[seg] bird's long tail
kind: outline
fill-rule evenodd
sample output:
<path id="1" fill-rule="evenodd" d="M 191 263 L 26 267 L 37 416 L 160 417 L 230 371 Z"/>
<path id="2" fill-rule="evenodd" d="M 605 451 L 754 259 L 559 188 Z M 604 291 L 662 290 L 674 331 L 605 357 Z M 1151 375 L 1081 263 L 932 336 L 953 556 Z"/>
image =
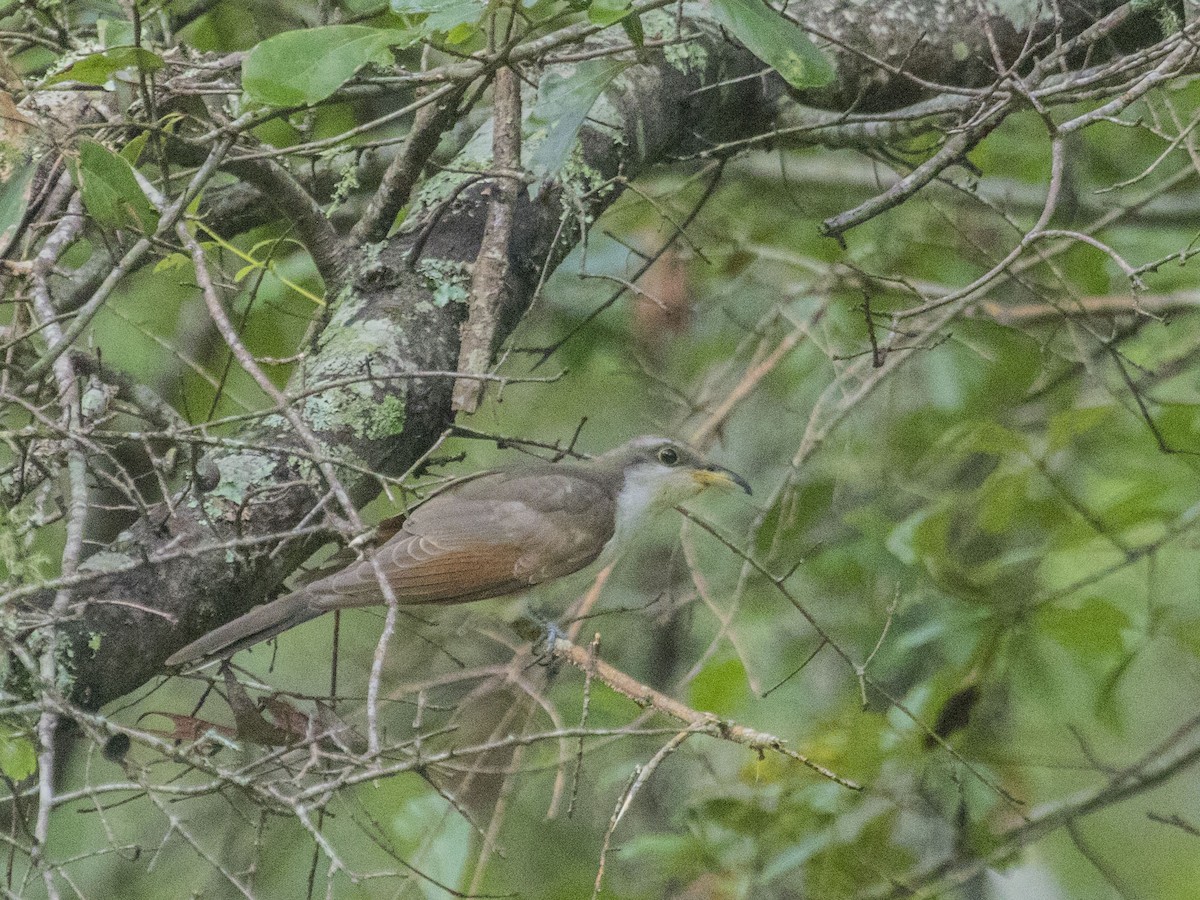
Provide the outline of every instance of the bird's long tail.
<path id="1" fill-rule="evenodd" d="M 238 651 L 268 639 L 321 614 L 324 610 L 314 609 L 308 592 L 302 589 L 255 608 L 244 615 L 208 633 L 177 651 L 167 659 L 165 665 L 171 667 L 213 656 L 227 657 Z"/>

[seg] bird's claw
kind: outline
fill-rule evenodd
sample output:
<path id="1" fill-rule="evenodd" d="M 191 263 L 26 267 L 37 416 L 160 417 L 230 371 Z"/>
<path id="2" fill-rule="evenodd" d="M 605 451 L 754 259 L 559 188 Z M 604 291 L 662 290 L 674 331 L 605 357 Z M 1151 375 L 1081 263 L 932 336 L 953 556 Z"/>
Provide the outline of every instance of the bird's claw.
<path id="1" fill-rule="evenodd" d="M 531 641 L 532 663 L 554 667 L 556 663 L 556 642 L 565 635 L 556 622 L 546 620 L 531 614 L 527 614 L 513 624 L 520 635 Z"/>
<path id="2" fill-rule="evenodd" d="M 543 624 L 542 632 L 536 645 L 539 656 L 547 657 L 553 659 L 556 649 L 557 641 L 565 635 L 556 622 L 551 621 Z"/>

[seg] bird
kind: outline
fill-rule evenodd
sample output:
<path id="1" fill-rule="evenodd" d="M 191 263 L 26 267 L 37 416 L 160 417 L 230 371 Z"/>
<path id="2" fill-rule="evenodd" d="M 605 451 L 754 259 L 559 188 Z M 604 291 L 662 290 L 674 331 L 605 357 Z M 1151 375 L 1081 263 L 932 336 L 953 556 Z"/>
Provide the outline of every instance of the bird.
<path id="1" fill-rule="evenodd" d="M 709 487 L 738 488 L 752 494 L 749 482 L 729 469 L 715 464 L 681 442 L 658 436 L 641 436 L 592 459 L 557 463 L 542 461 L 487 470 L 453 482 L 380 531 L 393 532 L 374 552 L 374 558 L 400 605 L 464 603 L 508 595 L 567 576 L 600 559 L 613 562 L 648 517 L 696 496 Z M 332 610 L 386 603 L 373 560 L 365 557 L 261 606 L 191 642 L 171 655 L 164 665 L 174 667 L 213 657 L 224 658 Z"/>

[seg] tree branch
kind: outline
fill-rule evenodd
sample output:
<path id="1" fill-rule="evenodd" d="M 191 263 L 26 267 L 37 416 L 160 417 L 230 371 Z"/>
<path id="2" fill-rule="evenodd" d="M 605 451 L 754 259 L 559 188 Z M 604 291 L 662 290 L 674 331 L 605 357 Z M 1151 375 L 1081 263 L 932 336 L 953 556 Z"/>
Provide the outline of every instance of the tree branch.
<path id="1" fill-rule="evenodd" d="M 283 213 L 293 226 L 325 282 L 327 293 L 336 294 L 346 280 L 352 262 L 348 244 L 336 233 L 322 209 L 304 187 L 281 165 L 271 160 L 259 159 L 227 159 L 222 165 L 223 169 L 254 186 Z"/>
<path id="2" fill-rule="evenodd" d="M 521 175 L 521 133 L 522 125 L 520 80 L 511 68 L 503 67 L 497 71 L 495 78 L 493 129 L 493 164 L 495 176 L 491 185 L 486 224 L 473 269 L 467 319 L 462 328 L 458 365 L 459 371 L 481 375 L 490 365 L 497 341 L 498 313 L 505 303 L 509 252 L 518 190 L 523 182 Z M 452 409 L 469 413 L 476 411 L 485 384 L 477 379 L 461 379 L 456 382 L 452 399 Z"/>
<path id="3" fill-rule="evenodd" d="M 351 247 L 382 240 L 386 235 L 398 213 L 408 201 L 426 163 L 436 148 L 441 135 L 453 124 L 458 113 L 462 90 L 452 83 L 442 87 L 428 98 L 429 102 L 415 113 L 412 127 L 405 141 L 402 151 L 393 158 L 361 218 L 353 227 L 349 236 Z"/>

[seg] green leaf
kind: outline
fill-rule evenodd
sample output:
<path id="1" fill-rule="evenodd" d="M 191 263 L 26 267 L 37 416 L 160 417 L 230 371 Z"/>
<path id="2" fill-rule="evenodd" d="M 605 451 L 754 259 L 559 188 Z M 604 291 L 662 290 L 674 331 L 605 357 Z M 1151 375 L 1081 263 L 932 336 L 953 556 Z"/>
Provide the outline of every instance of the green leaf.
<path id="1" fill-rule="evenodd" d="M 137 166 L 142 152 L 148 140 L 148 134 L 143 132 L 131 140 L 119 151 L 119 155 L 124 159 L 132 166 Z"/>
<path id="2" fill-rule="evenodd" d="M 1125 649 L 1125 639 L 1122 632 L 1132 627 L 1127 615 L 1107 601 L 1097 598 L 1091 598 L 1075 609 L 1052 606 L 1042 609 L 1038 615 L 1039 628 L 1050 637 L 1082 659 L 1098 659 L 1123 653 Z"/>
<path id="3" fill-rule="evenodd" d="M 106 48 L 114 48 L 126 46 L 131 46 L 134 42 L 134 31 L 132 22 L 126 18 L 111 18 L 101 15 L 96 21 L 96 30 L 100 45 Z"/>
<path id="4" fill-rule="evenodd" d="M 5 173 L 6 177 L 0 181 L 0 257 L 4 254 L 17 233 L 26 214 L 33 187 L 33 179 L 38 165 L 33 161 L 22 161 L 11 171 Z"/>
<path id="5" fill-rule="evenodd" d="M 980 453 L 996 456 L 1025 453 L 1029 443 L 1024 436 L 1019 433 L 1006 428 L 995 421 L 985 420 L 965 423 L 960 428 L 949 431 L 945 438 L 946 448 L 961 457 L 974 453 Z"/>
<path id="6" fill-rule="evenodd" d="M 776 70 L 788 83 L 797 88 L 819 87 L 830 83 L 834 76 L 833 67 L 802 30 L 759 0 L 713 0 L 713 11 L 718 22 L 726 28 L 753 54 Z"/>
<path id="7" fill-rule="evenodd" d="M 163 68 L 164 62 L 160 56 L 144 48 L 132 47 L 118 47 L 94 53 L 75 62 L 63 71 L 48 78 L 45 84 L 50 85 L 65 81 L 70 81 L 94 85 L 103 85 L 108 82 L 113 74 L 124 69 L 139 69 L 144 72 L 153 72 Z"/>
<path id="8" fill-rule="evenodd" d="M 630 14 L 632 10 L 631 0 L 592 0 L 588 7 L 588 18 L 592 23 L 603 26 L 610 25 L 621 20 Z"/>
<path id="9" fill-rule="evenodd" d="M 447 32 L 445 37 L 446 43 L 453 45 L 462 45 L 483 33 L 480 28 L 475 22 L 464 22 L 458 24 Z"/>
<path id="10" fill-rule="evenodd" d="M 479 21 L 487 5 L 479 0 L 391 0 L 390 6 L 393 12 L 402 15 L 426 15 L 420 24 L 421 34 L 443 33 L 449 35 L 464 26 L 473 26 Z M 461 42 L 450 39 L 451 44 Z"/>
<path id="11" fill-rule="evenodd" d="M 644 46 L 644 30 L 639 16 L 630 16 L 621 20 L 621 24 L 627 35 L 635 46 L 640 48 Z"/>
<path id="12" fill-rule="evenodd" d="M 1012 472 L 993 472 L 986 478 L 979 491 L 977 518 L 980 528 L 991 534 L 1002 534 L 1020 523 L 1029 490 L 1029 470 Z"/>
<path id="13" fill-rule="evenodd" d="M 1129 711 L 1122 702 L 1119 689 L 1129 670 L 1138 657 L 1138 652 L 1134 650 L 1126 653 L 1101 682 L 1098 686 L 1095 709 L 1099 720 L 1113 730 L 1119 732 L 1123 727 L 1123 720 L 1129 716 Z"/>
<path id="14" fill-rule="evenodd" d="M 279 106 L 296 106 L 316 103 L 330 96 L 367 63 L 386 65 L 392 62 L 388 47 L 411 45 L 421 36 L 416 30 L 378 29 L 360 25 L 338 25 L 286 32 L 272 37 L 255 46 L 243 64 L 243 88 L 252 99 L 265 104 Z"/>
<path id="15" fill-rule="evenodd" d="M 9 728 L 0 728 L 0 771 L 13 780 L 18 781 L 25 779 L 34 773 L 37 767 L 36 752 L 32 741 L 26 736 Z"/>
<path id="16" fill-rule="evenodd" d="M 529 121 L 532 127 L 545 126 L 548 132 L 530 161 L 530 170 L 542 179 L 555 176 L 568 159 L 584 120 L 602 92 L 614 78 L 630 66 L 629 62 L 600 59 L 580 63 L 568 77 L 552 73 L 545 77 L 541 93 Z"/>
<path id="17" fill-rule="evenodd" d="M 1070 445 L 1076 437 L 1094 429 L 1112 416 L 1112 407 L 1097 406 L 1070 409 L 1054 415 L 1050 420 L 1048 434 L 1048 449 L 1052 454 Z"/>
<path id="18" fill-rule="evenodd" d="M 134 227 L 147 234 L 155 232 L 158 222 L 158 214 L 136 181 L 132 168 L 126 160 L 95 141 L 84 140 L 79 143 L 79 157 L 71 171 L 88 213 L 101 225 L 116 228 Z"/>
<path id="19" fill-rule="evenodd" d="M 173 252 L 162 258 L 155 266 L 153 270 L 154 274 L 158 274 L 183 269 L 191 266 L 192 262 L 190 257 L 180 252 Z"/>
<path id="20" fill-rule="evenodd" d="M 923 507 L 895 526 L 888 535 L 885 543 L 888 550 L 898 559 L 906 565 L 915 565 L 927 555 L 943 556 L 947 553 L 946 542 L 947 522 L 945 512 L 932 507 Z"/>

